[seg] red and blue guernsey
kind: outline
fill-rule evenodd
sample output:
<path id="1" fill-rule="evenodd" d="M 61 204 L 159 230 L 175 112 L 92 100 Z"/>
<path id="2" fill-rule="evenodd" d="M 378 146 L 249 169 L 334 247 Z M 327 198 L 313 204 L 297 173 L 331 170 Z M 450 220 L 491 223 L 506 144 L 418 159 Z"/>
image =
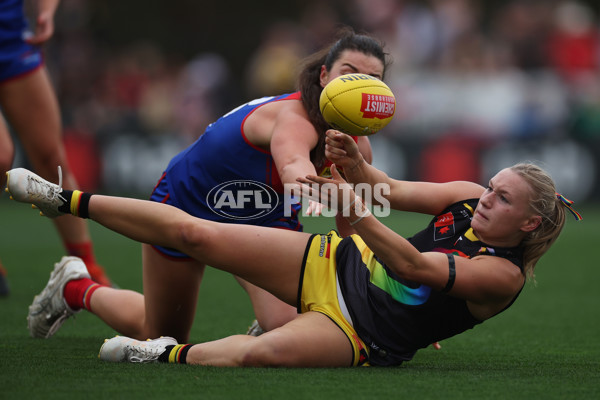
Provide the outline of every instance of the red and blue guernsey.
<path id="1" fill-rule="evenodd" d="M 238 107 L 208 126 L 204 134 L 195 142 L 172 159 L 151 196 L 151 200 L 170 204 L 199 218 L 222 222 L 257 225 L 295 230 L 303 230 L 297 216 L 302 206 L 298 203 L 284 200 L 284 188 L 270 152 L 256 146 L 249 142 L 244 133 L 243 125 L 246 118 L 263 105 L 274 102 L 300 99 L 299 92 L 280 96 L 257 99 Z M 158 248 L 171 256 L 183 256 L 171 250 Z"/>
<path id="2" fill-rule="evenodd" d="M 38 68 L 44 62 L 39 48 L 25 42 L 24 39 L 28 31 L 27 22 L 24 15 L 23 4 L 23 0 L 2 0 L 0 3 L 0 82 L 15 78 L 28 73 Z"/>

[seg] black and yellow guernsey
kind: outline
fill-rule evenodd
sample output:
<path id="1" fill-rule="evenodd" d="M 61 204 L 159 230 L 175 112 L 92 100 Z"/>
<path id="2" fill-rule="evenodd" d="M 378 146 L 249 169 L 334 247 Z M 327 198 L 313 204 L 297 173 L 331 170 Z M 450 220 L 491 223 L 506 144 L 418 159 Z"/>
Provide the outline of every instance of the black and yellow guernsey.
<path id="1" fill-rule="evenodd" d="M 379 260 L 359 237 L 355 235 L 343 240 L 338 247 L 336 256 L 340 288 L 354 327 L 359 336 L 370 349 L 370 364 L 382 366 L 397 365 L 412 358 L 417 350 L 472 328 L 482 322 L 473 317 L 467 307 L 466 301 L 416 283 L 400 279 Z M 479 255 L 497 256 L 508 259 L 523 271 L 521 248 L 505 248 L 491 247 L 478 240 L 470 226 L 471 220 L 479 199 L 471 199 L 458 202 L 450 206 L 442 213 L 433 218 L 427 228 L 407 240 L 420 251 L 425 252 L 435 251 L 469 258 Z"/>

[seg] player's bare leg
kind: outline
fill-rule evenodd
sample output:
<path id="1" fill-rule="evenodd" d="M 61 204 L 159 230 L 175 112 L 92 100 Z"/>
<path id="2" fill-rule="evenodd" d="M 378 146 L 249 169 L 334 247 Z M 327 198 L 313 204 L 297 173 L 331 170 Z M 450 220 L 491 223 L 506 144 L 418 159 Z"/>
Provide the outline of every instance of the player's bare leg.
<path id="1" fill-rule="evenodd" d="M 45 68 L 42 67 L 22 78 L 7 82 L 0 86 L 0 102 L 4 115 L 17 134 L 33 168 L 39 175 L 52 182 L 58 182 L 58 166 L 62 167 L 64 187 L 71 190 L 78 186 L 68 164 L 62 140 L 62 127 L 58 102 Z M 85 259 L 92 278 L 100 283 L 109 285 L 110 281 L 100 266 L 96 265 L 94 256 L 91 252 L 91 239 L 87 225 L 85 221 L 71 216 L 67 216 L 53 220 L 68 253 L 79 256 Z M 35 110 L 35 118 L 32 118 L 32 110 Z"/>
<path id="2" fill-rule="evenodd" d="M 187 364 L 194 364 L 220 366 L 266 366 L 305 367 L 346 367 L 351 365 L 352 359 L 352 349 L 348 339 L 342 330 L 325 315 L 314 312 L 309 312 L 299 316 L 287 324 L 281 327 L 257 337 L 242 335 L 233 336 L 219 340 L 195 345 L 191 347 L 187 355 Z"/>

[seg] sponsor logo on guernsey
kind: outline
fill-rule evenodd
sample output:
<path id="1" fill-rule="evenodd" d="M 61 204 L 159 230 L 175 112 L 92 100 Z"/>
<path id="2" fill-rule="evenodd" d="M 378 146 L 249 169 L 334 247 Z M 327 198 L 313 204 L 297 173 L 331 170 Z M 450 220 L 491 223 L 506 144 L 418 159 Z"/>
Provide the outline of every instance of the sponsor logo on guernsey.
<path id="1" fill-rule="evenodd" d="M 250 220 L 260 218 L 266 216 L 274 210 L 274 206 L 278 203 L 278 195 L 273 188 L 261 182 L 249 180 L 234 180 L 220 184 L 209 191 L 206 197 L 206 203 L 214 213 L 221 216 L 229 219 L 242 220 Z"/>
<path id="2" fill-rule="evenodd" d="M 449 211 L 448 213 L 438 216 L 434 224 L 434 240 L 436 241 L 445 239 L 454 235 L 455 231 L 453 214 Z"/>
<path id="3" fill-rule="evenodd" d="M 362 101 L 360 110 L 363 114 L 363 118 L 380 119 L 386 119 L 392 117 L 395 111 L 395 101 L 394 97 L 385 95 L 362 93 Z"/>
<path id="4" fill-rule="evenodd" d="M 327 240 L 325 236 L 323 234 L 321 237 L 321 241 L 319 251 L 319 257 L 323 257 L 325 252 L 325 248 Z"/>

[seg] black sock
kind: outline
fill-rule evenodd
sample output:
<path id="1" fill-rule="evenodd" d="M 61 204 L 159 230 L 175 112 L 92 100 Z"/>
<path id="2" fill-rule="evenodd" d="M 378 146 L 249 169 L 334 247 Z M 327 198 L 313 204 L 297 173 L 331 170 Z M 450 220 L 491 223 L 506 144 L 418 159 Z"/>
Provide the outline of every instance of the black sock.
<path id="1" fill-rule="evenodd" d="M 164 363 L 175 363 L 186 364 L 187 355 L 189 350 L 192 346 L 191 344 L 180 344 L 178 345 L 170 345 L 165 347 L 165 351 L 159 356 L 158 361 Z"/>
<path id="2" fill-rule="evenodd" d="M 63 200 L 63 204 L 57 208 L 58 210 L 66 214 L 71 214 L 83 218 L 89 218 L 89 201 L 92 195 L 89 193 L 85 193 L 78 190 L 69 190 L 63 189 L 60 194 L 61 199 Z"/>
<path id="3" fill-rule="evenodd" d="M 66 214 L 71 214 L 70 206 L 73 193 L 73 191 L 63 189 L 60 193 L 60 197 L 64 204 L 57 208 L 59 209 L 58 210 Z"/>

